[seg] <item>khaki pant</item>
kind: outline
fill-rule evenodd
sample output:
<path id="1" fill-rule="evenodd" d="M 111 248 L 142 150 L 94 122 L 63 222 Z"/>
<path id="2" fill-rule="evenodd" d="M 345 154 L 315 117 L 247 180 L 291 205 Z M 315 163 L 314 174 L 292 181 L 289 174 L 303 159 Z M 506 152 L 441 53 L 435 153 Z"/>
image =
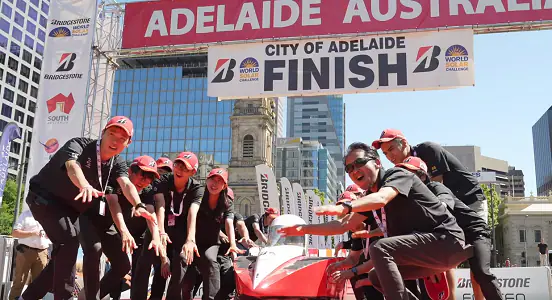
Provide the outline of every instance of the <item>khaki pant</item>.
<path id="1" fill-rule="evenodd" d="M 48 261 L 48 249 L 38 250 L 31 249 L 20 245 L 18 248 L 24 252 L 17 250 L 15 265 L 15 272 L 12 287 L 9 296 L 9 300 L 13 300 L 17 297 L 21 296 L 24 287 L 29 281 L 29 283 L 37 277 L 45 267 Z"/>

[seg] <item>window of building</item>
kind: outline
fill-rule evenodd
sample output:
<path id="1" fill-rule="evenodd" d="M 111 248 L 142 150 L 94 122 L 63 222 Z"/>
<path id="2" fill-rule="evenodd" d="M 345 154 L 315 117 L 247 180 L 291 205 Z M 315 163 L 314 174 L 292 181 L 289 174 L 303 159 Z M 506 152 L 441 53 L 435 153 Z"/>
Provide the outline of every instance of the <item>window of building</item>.
<path id="1" fill-rule="evenodd" d="M 44 28 L 48 27 L 47 26 L 47 19 L 43 16 L 41 14 L 39 24 Z"/>
<path id="2" fill-rule="evenodd" d="M 10 102 L 13 102 L 14 98 L 14 92 L 11 90 L 5 87 L 4 89 L 3 98 L 4 99 Z"/>
<path id="3" fill-rule="evenodd" d="M 8 62 L 8 67 L 16 72 L 18 71 L 18 62 L 14 59 L 11 57 L 9 57 Z"/>
<path id="4" fill-rule="evenodd" d="M 32 63 L 32 54 L 25 50 L 23 50 L 23 54 L 22 56 L 23 60 L 31 65 Z"/>
<path id="5" fill-rule="evenodd" d="M 24 14 L 26 11 L 27 5 L 25 1 L 23 0 L 17 0 L 17 5 L 16 3 L 17 8 L 19 8 Z"/>
<path id="6" fill-rule="evenodd" d="M 0 68 L 0 81 L 2 81 L 4 76 L 3 75 L 3 69 Z"/>
<path id="7" fill-rule="evenodd" d="M 34 59 L 34 67 L 40 70 L 41 70 L 42 60 L 40 58 L 36 57 Z"/>
<path id="8" fill-rule="evenodd" d="M 9 21 L 6 20 L 2 18 L 0 18 L 0 30 L 4 31 L 6 34 L 10 34 L 9 28 L 10 30 L 10 25 Z"/>
<path id="9" fill-rule="evenodd" d="M 541 230 L 535 230 L 534 233 L 534 242 L 536 243 L 540 243 L 541 241 L 542 235 Z"/>
<path id="10" fill-rule="evenodd" d="M 43 11 L 47 16 L 49 12 L 49 6 L 46 2 L 42 1 L 41 6 L 42 13 Z"/>
<path id="11" fill-rule="evenodd" d="M 12 36 L 15 40 L 20 41 L 22 40 L 22 35 L 23 37 L 22 31 L 15 27 L 13 27 L 12 30 Z"/>
<path id="12" fill-rule="evenodd" d="M 34 124 L 34 118 L 31 116 L 27 116 L 26 125 L 30 127 L 31 128 L 33 128 Z"/>
<path id="13" fill-rule="evenodd" d="M 17 97 L 16 104 L 22 108 L 25 109 L 26 107 L 26 98 L 21 95 L 17 95 Z"/>
<path id="14" fill-rule="evenodd" d="M 1 120 L 0 118 L 0 128 L 4 128 L 7 124 L 7 121 Z"/>
<path id="15" fill-rule="evenodd" d="M 33 113 L 35 113 L 36 109 L 36 103 L 33 101 L 29 100 L 28 103 L 28 110 Z"/>
<path id="16" fill-rule="evenodd" d="M 34 83 L 39 84 L 40 80 L 40 76 L 37 72 L 33 72 L 32 80 Z"/>
<path id="17" fill-rule="evenodd" d="M 12 112 L 12 107 L 5 103 L 3 103 L 2 106 L 1 114 L 6 117 L 9 118 L 11 118 Z"/>
<path id="18" fill-rule="evenodd" d="M 28 132 L 27 137 L 27 142 L 30 143 L 31 143 L 32 139 L 32 132 Z M 27 155 L 29 152 L 29 147 L 27 150 Z"/>
<path id="19" fill-rule="evenodd" d="M 519 230 L 519 240 L 521 243 L 525 243 L 526 241 L 526 233 L 525 229 L 521 229 L 523 230 Z"/>
<path id="20" fill-rule="evenodd" d="M 14 170 L 18 170 L 18 166 L 19 166 L 18 160 L 12 157 L 9 157 L 9 168 Z"/>
<path id="21" fill-rule="evenodd" d="M 1 9 L 2 14 L 3 14 L 9 19 L 11 19 L 12 12 L 12 8 L 11 7 L 6 4 L 8 3 L 3 3 Z"/>
<path id="22" fill-rule="evenodd" d="M 6 49 L 7 49 L 8 42 L 8 38 L 2 34 L 0 32 L 0 46 Z"/>
<path id="23" fill-rule="evenodd" d="M 31 22 L 27 22 L 26 28 L 27 32 L 28 32 L 32 35 L 34 36 L 36 33 L 36 25 L 35 25 Z"/>
<path id="24" fill-rule="evenodd" d="M 31 49 L 35 50 L 34 49 L 34 40 L 31 36 L 27 35 L 25 36 L 25 40 L 24 44 Z"/>
<path id="25" fill-rule="evenodd" d="M 32 20 L 36 21 L 38 16 L 37 11 L 31 7 L 29 7 L 28 15 Z"/>
<path id="26" fill-rule="evenodd" d="M 43 42 L 45 42 L 45 32 L 43 30 L 39 29 L 38 31 L 38 35 L 37 35 L 39 39 Z"/>
<path id="27" fill-rule="evenodd" d="M 10 152 L 15 154 L 19 154 L 21 149 L 21 144 L 17 142 L 13 141 L 12 142 L 10 148 Z"/>
<path id="28" fill-rule="evenodd" d="M 15 23 L 19 25 L 22 29 L 24 26 L 24 24 L 25 20 L 23 16 L 18 12 L 16 10 L 14 18 Z"/>
<path id="29" fill-rule="evenodd" d="M 26 77 L 27 78 L 29 78 L 30 74 L 30 68 L 26 67 L 28 66 L 22 65 L 21 67 L 20 74 Z"/>
<path id="30" fill-rule="evenodd" d="M 13 87 L 15 87 L 16 83 L 16 77 L 10 73 L 8 71 L 6 78 L 6 83 L 10 84 Z"/>
<path id="31" fill-rule="evenodd" d="M 19 57 L 21 48 L 18 44 L 13 41 L 10 44 L 10 52 L 14 55 L 18 57 Z"/>
<path id="32" fill-rule="evenodd" d="M 44 53 L 44 46 L 38 43 L 36 43 L 36 52 L 40 54 L 41 55 L 45 54 Z"/>
<path id="33" fill-rule="evenodd" d="M 19 81 L 18 89 L 23 92 L 26 93 L 28 93 L 29 84 L 25 81 L 21 79 Z"/>
<path id="34" fill-rule="evenodd" d="M 32 86 L 31 85 L 31 90 L 30 95 L 36 99 L 38 96 L 38 89 L 36 87 Z"/>
<path id="35" fill-rule="evenodd" d="M 35 5 L 37 8 L 40 7 L 39 3 L 40 5 L 40 0 L 31 0 L 31 3 Z"/>
<path id="36" fill-rule="evenodd" d="M 4 64 L 6 59 L 6 55 L 5 53 L 0 51 L 0 64 Z"/>
<path id="37" fill-rule="evenodd" d="M 243 151 L 242 149 L 243 158 L 253 158 L 254 148 L 254 141 L 252 136 L 251 135 L 247 135 L 244 137 L 243 144 Z"/>
<path id="38" fill-rule="evenodd" d="M 24 113 L 16 109 L 15 111 L 14 120 L 22 124 L 24 123 L 24 117 L 25 117 Z"/>

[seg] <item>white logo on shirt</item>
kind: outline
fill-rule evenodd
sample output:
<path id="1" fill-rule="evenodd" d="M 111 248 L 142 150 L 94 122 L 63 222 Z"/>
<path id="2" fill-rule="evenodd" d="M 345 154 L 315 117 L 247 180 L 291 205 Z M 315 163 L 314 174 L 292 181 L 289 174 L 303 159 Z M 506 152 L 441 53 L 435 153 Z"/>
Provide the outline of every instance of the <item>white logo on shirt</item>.
<path id="1" fill-rule="evenodd" d="M 91 164 L 92 162 L 91 158 L 88 158 L 85 165 L 87 168 L 91 168 Z"/>

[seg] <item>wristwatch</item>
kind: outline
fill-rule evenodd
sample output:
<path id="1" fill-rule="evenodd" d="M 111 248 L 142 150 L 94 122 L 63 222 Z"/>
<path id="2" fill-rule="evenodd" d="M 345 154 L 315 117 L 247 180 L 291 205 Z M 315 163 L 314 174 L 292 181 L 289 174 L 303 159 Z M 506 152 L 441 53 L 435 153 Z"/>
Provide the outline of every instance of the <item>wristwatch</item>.
<path id="1" fill-rule="evenodd" d="M 135 207 L 136 210 L 140 208 L 147 209 L 146 205 L 143 203 L 138 203 Z"/>
<path id="2" fill-rule="evenodd" d="M 358 276 L 357 272 L 357 268 L 355 267 L 354 267 L 350 269 L 351 271 L 354 275 L 354 276 Z"/>
<path id="3" fill-rule="evenodd" d="M 352 205 L 351 201 L 347 201 L 349 200 L 341 202 L 339 203 L 346 208 L 347 208 L 347 210 L 346 214 L 348 214 L 352 212 Z"/>

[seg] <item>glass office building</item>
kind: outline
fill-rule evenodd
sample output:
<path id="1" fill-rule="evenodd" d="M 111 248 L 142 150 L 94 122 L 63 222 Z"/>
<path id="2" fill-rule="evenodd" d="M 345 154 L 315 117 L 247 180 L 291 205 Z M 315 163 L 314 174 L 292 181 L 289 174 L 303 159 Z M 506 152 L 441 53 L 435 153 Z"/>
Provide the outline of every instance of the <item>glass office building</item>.
<path id="1" fill-rule="evenodd" d="M 319 141 L 325 148 L 329 150 L 336 164 L 338 180 L 344 184 L 345 179 L 344 167 L 341 162 L 343 157 L 345 145 L 345 107 L 342 95 L 327 95 L 323 96 L 303 97 L 288 97 L 287 114 L 287 137 L 300 137 L 306 140 Z"/>
<path id="2" fill-rule="evenodd" d="M 173 159 L 182 151 L 193 151 L 200 160 L 199 178 L 203 179 L 211 168 L 216 166 L 227 167 L 231 153 L 231 134 L 230 117 L 233 111 L 233 100 L 219 101 L 215 98 L 207 96 L 207 82 L 206 73 L 207 59 L 205 55 L 191 55 L 171 59 L 171 66 L 158 66 L 168 62 L 166 58 L 135 60 L 127 59 L 123 61 L 127 68 L 116 71 L 111 115 L 126 115 L 133 121 L 135 128 L 133 141 L 124 154 L 128 161 L 140 155 L 149 155 L 155 158 L 165 156 Z"/>
<path id="3" fill-rule="evenodd" d="M 536 123 L 532 127 L 533 142 L 537 190 L 537 194 L 540 196 L 545 196 L 552 192 L 552 107 L 550 107 Z"/>
<path id="4" fill-rule="evenodd" d="M 1 0 L 0 5 L 0 93 L 2 104 L 0 118 L 0 132 L 8 122 L 16 122 L 23 131 L 27 130 L 29 134 L 27 139 L 30 145 L 34 123 L 36 104 L 38 93 L 46 33 L 47 20 L 49 12 L 49 0 Z M 12 142 L 9 157 L 9 174 L 16 177 L 18 166 L 22 164 L 21 158 L 24 146 L 23 139 L 17 139 Z M 29 154 L 29 146 L 27 146 L 26 154 L 27 158 Z"/>

